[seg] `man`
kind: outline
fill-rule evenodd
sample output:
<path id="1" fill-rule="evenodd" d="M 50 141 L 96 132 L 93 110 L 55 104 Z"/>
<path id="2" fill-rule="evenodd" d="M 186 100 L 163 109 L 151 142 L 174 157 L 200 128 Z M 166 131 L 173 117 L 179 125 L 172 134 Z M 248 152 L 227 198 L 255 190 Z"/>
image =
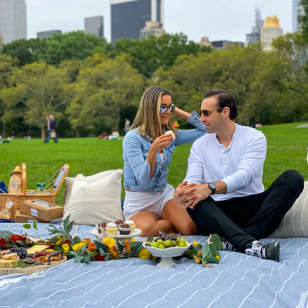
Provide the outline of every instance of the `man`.
<path id="1" fill-rule="evenodd" d="M 53 114 L 51 114 L 46 116 L 47 126 L 46 124 L 47 130 L 47 134 L 46 138 L 44 142 L 47 143 L 49 142 L 50 138 L 52 138 L 56 144 L 57 142 L 58 144 L 58 140 L 56 132 L 56 122 L 54 118 Z"/>
<path id="2" fill-rule="evenodd" d="M 291 207 L 303 189 L 304 183 L 303 177 L 296 170 L 289 170 L 280 175 L 265 192 L 262 182 L 263 166 L 266 154 L 266 140 L 263 133 L 253 128 L 243 126 L 236 124 L 237 108 L 234 97 L 225 90 L 212 90 L 207 92 L 201 106 L 201 120 L 209 132 L 194 142 L 189 157 L 186 181 L 179 185 L 175 192 L 175 200 L 185 206 L 196 225 L 199 233 L 206 235 L 216 233 L 225 238 L 224 245 L 224 250 L 232 250 L 267 259 L 279 261 L 279 242 L 272 242 L 268 244 L 261 243 L 259 239 L 269 236 L 279 225 L 282 218 Z"/>

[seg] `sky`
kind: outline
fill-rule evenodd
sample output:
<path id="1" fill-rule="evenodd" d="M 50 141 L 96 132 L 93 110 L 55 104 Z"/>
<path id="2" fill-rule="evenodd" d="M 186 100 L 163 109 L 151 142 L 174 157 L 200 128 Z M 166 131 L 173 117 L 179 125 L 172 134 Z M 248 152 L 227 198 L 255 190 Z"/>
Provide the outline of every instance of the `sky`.
<path id="1" fill-rule="evenodd" d="M 284 33 L 292 31 L 292 0 L 165 0 L 165 31 L 169 33 L 177 33 L 181 32 L 187 35 L 189 40 L 200 42 L 200 37 L 207 36 L 211 41 L 220 40 L 228 40 L 245 42 L 247 33 L 250 33 L 255 21 L 254 12 L 256 5 L 260 8 L 263 20 L 268 16 L 278 16 L 282 28 Z M 84 29 L 84 17 L 95 16 L 100 15 L 104 16 L 105 37 L 110 41 L 110 0 L 26 0 L 27 4 L 28 30 L 28 38 L 35 38 L 37 32 L 48 30 L 57 29 L 68 32 Z"/>

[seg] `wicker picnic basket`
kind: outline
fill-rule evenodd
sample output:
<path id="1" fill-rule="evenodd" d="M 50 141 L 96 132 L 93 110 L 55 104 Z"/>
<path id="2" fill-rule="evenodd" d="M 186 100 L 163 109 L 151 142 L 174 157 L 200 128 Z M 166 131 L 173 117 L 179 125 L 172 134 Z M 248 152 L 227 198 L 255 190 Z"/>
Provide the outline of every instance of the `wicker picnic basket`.
<path id="1" fill-rule="evenodd" d="M 43 191 L 31 190 L 27 190 L 27 185 L 26 164 L 22 162 L 21 167 L 21 185 L 20 194 L 0 193 L 0 219 L 6 219 L 10 220 L 15 218 L 15 214 L 16 210 L 20 211 L 23 202 L 27 200 L 40 200 L 45 201 L 51 203 L 55 203 L 57 194 L 60 190 L 61 186 L 69 172 L 69 165 L 65 164 L 62 168 L 60 168 L 57 176 L 54 180 L 54 182 L 50 189 L 47 189 Z"/>

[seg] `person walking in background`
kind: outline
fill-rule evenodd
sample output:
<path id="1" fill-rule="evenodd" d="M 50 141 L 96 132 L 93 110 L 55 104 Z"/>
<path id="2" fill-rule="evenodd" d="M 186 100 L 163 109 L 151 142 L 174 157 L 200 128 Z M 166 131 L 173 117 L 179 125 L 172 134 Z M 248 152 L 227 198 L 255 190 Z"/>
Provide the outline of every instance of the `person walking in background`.
<path id="1" fill-rule="evenodd" d="M 192 234 L 196 233 L 196 229 L 195 225 L 184 207 L 176 203 L 173 197 L 174 188 L 167 183 L 168 167 L 171 161 L 176 146 L 190 143 L 207 133 L 204 125 L 200 122 L 198 114 L 194 113 L 189 113 L 174 106 L 171 95 L 168 91 L 156 86 L 148 89 L 143 94 L 136 117 L 129 131 L 125 136 L 123 142 L 124 176 L 124 185 L 126 190 L 124 204 L 124 218 L 133 220 L 138 228 L 142 230 L 141 236 L 159 235 L 159 231 L 164 232 L 169 232 L 175 229 L 182 234 Z M 195 129 L 174 131 L 170 128 L 171 124 L 171 120 L 174 115 L 181 117 L 189 123 L 196 127 Z"/>
<path id="2" fill-rule="evenodd" d="M 46 116 L 47 126 L 47 134 L 46 138 L 44 142 L 47 143 L 49 142 L 50 138 L 52 138 L 56 144 L 57 142 L 58 144 L 58 140 L 56 132 L 56 122 L 54 118 L 53 114 L 51 114 Z"/>
<path id="3" fill-rule="evenodd" d="M 125 134 L 129 131 L 130 123 L 130 122 L 126 117 L 125 119 L 124 127 L 125 133 Z"/>

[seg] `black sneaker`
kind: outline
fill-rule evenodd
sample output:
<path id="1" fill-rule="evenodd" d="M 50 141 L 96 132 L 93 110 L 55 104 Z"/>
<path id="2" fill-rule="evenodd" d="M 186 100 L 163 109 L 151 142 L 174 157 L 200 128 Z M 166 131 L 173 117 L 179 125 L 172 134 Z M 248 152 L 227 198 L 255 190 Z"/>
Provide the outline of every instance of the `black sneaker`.
<path id="1" fill-rule="evenodd" d="M 252 242 L 251 247 L 246 248 L 245 250 L 245 254 L 258 257 L 260 258 L 272 260 L 278 262 L 279 262 L 280 256 L 280 245 L 278 241 L 266 244 L 264 244 L 259 241 L 256 241 Z"/>
<path id="2" fill-rule="evenodd" d="M 223 249 L 221 250 L 226 251 L 237 251 L 236 247 L 231 243 L 229 241 L 225 240 L 223 242 Z"/>

